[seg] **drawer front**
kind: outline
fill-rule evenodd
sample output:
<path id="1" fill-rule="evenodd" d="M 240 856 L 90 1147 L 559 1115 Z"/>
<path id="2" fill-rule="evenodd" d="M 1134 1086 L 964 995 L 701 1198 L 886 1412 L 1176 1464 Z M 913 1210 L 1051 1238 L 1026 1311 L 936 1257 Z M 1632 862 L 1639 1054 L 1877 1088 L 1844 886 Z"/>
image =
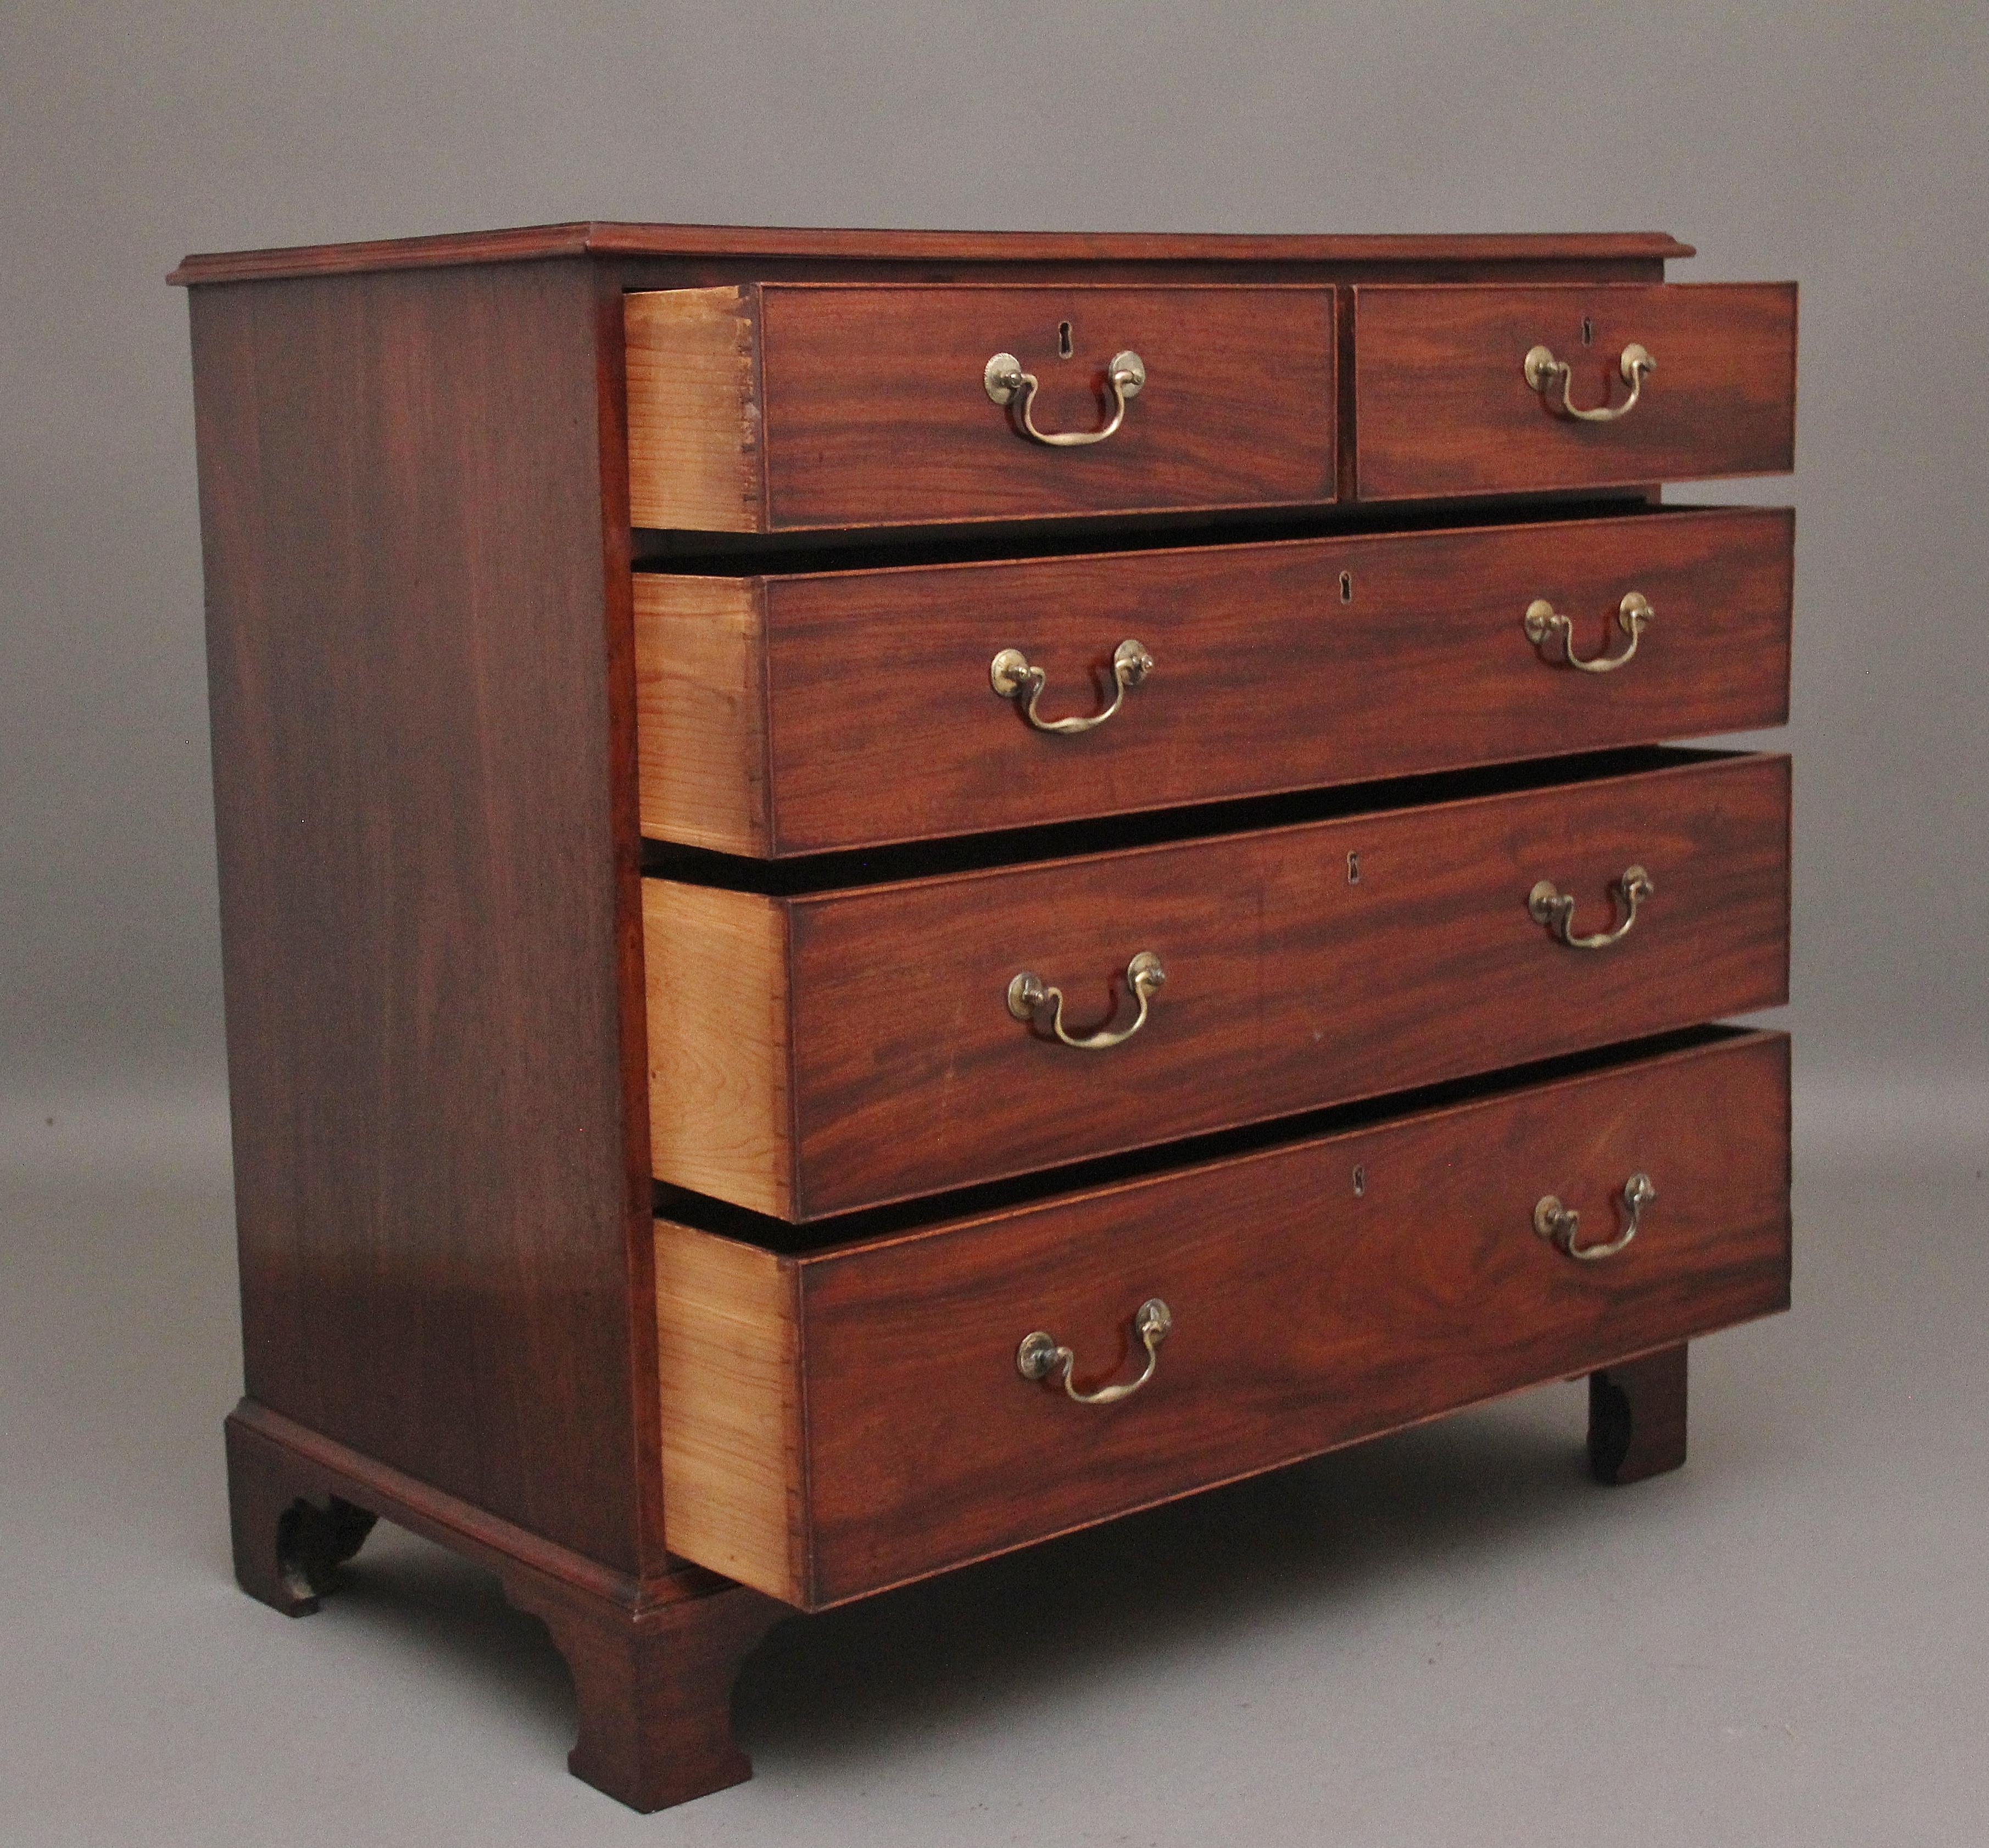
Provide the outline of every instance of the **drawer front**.
<path id="1" fill-rule="evenodd" d="M 1733 507 L 1470 530 L 767 578 L 635 577 L 642 827 L 651 837 L 757 856 L 784 855 L 988 830 L 1770 726 L 1786 719 L 1794 516 L 1787 511 Z M 1118 689 L 1113 655 L 1130 640 L 1151 661 L 1104 720 L 1076 733 L 1043 727 L 1105 713 Z M 990 668 L 1008 650 L 1042 672 L 998 695 Z M 1526 618 L 1543 601 L 1571 625 L 1527 632 Z"/>
<path id="2" fill-rule="evenodd" d="M 767 286 L 628 298 L 632 517 L 636 525 L 793 530 L 1312 503 L 1333 498 L 1336 401 L 1333 290 L 1306 286 Z M 1005 354 L 1035 384 L 1005 387 L 1006 403 L 990 397 L 990 362 Z M 1116 417 L 1117 428 L 1095 442 L 1045 442 L 1032 437 L 1097 437 Z M 1138 373 L 1122 404 L 1111 381 Z"/>
<path id="3" fill-rule="evenodd" d="M 646 882 L 653 1154 L 657 1177 L 791 1219 L 803 1220 L 1571 1051 L 1778 1004 L 1787 997 L 1788 774 L 1783 758 L 1666 758 L 1667 767 L 1225 837 L 786 899 Z M 1547 880 L 1573 901 L 1570 932 L 1586 936 L 1627 922 L 1619 883 L 1638 865 L 1655 888 L 1618 942 L 1594 951 L 1567 946 L 1529 910 L 1533 888 Z M 1130 972 L 1138 955 L 1157 958 L 1164 977 L 1137 1030 L 1106 1050 L 1080 1050 L 1052 1037 L 1055 1007 L 1015 993 L 1025 972 L 1065 995 L 1066 1034 L 1123 1033 L 1138 1017 Z"/>
<path id="4" fill-rule="evenodd" d="M 1608 487 L 1791 470 L 1794 460 L 1796 295 L 1794 284 L 1367 286 L 1354 290 L 1356 491 L 1362 501 Z M 1635 347 L 1655 362 L 1629 405 Z M 1559 366 L 1537 369 L 1530 384 L 1527 357 L 1542 347 Z M 1570 409 L 1616 413 L 1608 421 L 1573 416 Z"/>
<path id="5" fill-rule="evenodd" d="M 1754 1034 L 977 1221 L 795 1261 L 664 1223 L 657 1228 L 666 1519 L 672 1550 L 798 1604 L 825 1606 L 1541 1381 L 1586 1370 L 1787 1306 L 1789 1277 L 1787 1052 L 1781 1035 Z M 1157 1298 L 1172 1315 L 1147 1384 L 1113 1404 L 1074 1404 L 1055 1378 L 1032 1383 L 1017 1368 L 1022 1338 L 1039 1330 L 1072 1352 L 1079 1390 L 1134 1380 L 1147 1357 L 1132 1328 L 1138 1305 Z M 1577 1245 L 1612 1242 L 1630 1223 L 1625 1190 L 1638 1173 L 1655 1187 L 1629 1244 L 1606 1258 L 1579 1262 L 1534 1229 L 1537 1204 L 1550 1195 L 1578 1213 Z"/>

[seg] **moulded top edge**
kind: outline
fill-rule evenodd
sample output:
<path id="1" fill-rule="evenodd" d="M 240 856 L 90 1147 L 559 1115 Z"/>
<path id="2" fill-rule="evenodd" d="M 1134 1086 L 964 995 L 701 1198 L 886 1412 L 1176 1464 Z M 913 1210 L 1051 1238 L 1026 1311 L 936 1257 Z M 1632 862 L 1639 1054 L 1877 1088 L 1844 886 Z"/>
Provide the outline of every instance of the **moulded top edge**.
<path id="1" fill-rule="evenodd" d="M 188 256 L 168 279 L 181 286 L 446 266 L 514 262 L 581 256 L 928 262 L 1310 262 L 1621 261 L 1681 259 L 1693 256 L 1693 247 L 1659 232 L 1364 235 L 1344 235 L 794 228 L 578 222 L 550 226 Z"/>

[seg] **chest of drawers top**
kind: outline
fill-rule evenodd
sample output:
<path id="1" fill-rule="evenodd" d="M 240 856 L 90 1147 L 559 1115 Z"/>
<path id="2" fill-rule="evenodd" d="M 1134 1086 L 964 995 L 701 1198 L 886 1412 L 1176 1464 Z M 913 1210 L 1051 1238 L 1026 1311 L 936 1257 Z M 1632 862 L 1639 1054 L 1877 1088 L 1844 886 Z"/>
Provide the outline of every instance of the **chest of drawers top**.
<path id="1" fill-rule="evenodd" d="M 1693 247 L 1668 234 L 1652 232 L 1374 234 L 1041 232 L 747 226 L 582 220 L 539 226 L 189 255 L 168 279 L 182 286 L 581 258 L 624 263 L 666 262 L 784 275 L 831 266 L 871 272 L 883 266 L 933 279 L 933 266 L 977 270 L 1028 263 L 1053 270 L 1063 279 L 1115 276 L 1123 266 L 1174 266 L 1198 279 L 1256 279 L 1253 270 L 1297 266 L 1362 272 L 1437 266 L 1449 272 L 1487 265 L 1587 269 L 1596 266 L 1641 266 L 1632 279 L 1655 279 L 1663 262 L 1693 256 Z"/>

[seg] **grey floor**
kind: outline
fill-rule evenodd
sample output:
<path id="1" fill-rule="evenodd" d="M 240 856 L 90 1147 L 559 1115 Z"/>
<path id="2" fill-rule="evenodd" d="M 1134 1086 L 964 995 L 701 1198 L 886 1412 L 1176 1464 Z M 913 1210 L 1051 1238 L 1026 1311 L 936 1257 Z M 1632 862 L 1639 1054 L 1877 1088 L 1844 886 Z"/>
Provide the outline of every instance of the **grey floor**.
<path id="1" fill-rule="evenodd" d="M 1989 1444 L 1979 1402 L 1989 1361 L 1989 1215 L 1976 1167 L 1903 1176 L 1809 1166 L 1799 1184 L 1796 1310 L 1695 1348 L 1691 1460 L 1681 1474 L 1618 1492 L 1591 1488 L 1579 1466 L 1584 1395 L 1564 1385 L 837 1613 L 782 1626 L 746 1669 L 735 1711 L 755 1781 L 669 1814 L 639 1819 L 565 1775 L 574 1711 L 562 1666 L 536 1625 L 504 1607 L 490 1580 L 418 1541 L 382 1528 L 319 1616 L 290 1623 L 240 1596 L 229 1576 L 219 1423 L 238 1379 L 229 1193 L 219 1136 L 113 1123 L 59 1126 L 8 1169 L 0 1211 L 0 1843 L 29 1844 L 527 1843 L 1196 1844 L 1964 1844 L 1989 1839 Z"/>

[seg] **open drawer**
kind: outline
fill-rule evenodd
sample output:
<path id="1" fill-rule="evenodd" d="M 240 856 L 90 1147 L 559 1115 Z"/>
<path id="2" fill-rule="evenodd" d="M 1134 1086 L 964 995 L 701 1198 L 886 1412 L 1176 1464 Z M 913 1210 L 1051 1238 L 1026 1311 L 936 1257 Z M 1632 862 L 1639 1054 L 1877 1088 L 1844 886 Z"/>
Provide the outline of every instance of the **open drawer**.
<path id="1" fill-rule="evenodd" d="M 714 576 L 642 571 L 633 577 L 642 828 L 649 838 L 754 857 L 781 858 L 1765 727 L 1786 720 L 1794 516 L 1785 509 L 1719 506 L 1469 527 L 935 564 Z"/>
<path id="2" fill-rule="evenodd" d="M 1797 288 L 1791 283 L 1363 286 L 1354 289 L 1355 492 L 1361 501 L 1613 488 L 1715 477 L 1784 472 L 1794 467 Z"/>
<path id="3" fill-rule="evenodd" d="M 776 284 L 631 293 L 625 301 L 631 520 L 641 528 L 771 532 L 1328 503 L 1335 493 L 1334 291 L 1311 286 L 893 285 Z"/>
<path id="4" fill-rule="evenodd" d="M 1105 851 L 889 878 L 906 859 L 853 855 L 774 875 L 769 892 L 649 877 L 643 883 L 652 1170 L 656 1179 L 798 1222 L 1678 1029 L 1781 1004 L 1787 992 L 1789 772 L 1782 757 L 1643 751 L 1482 773 L 1484 794 L 1373 807 L 1374 794 L 1306 799 L 1321 819 L 1140 842 L 1130 823 L 1103 824 L 1089 837 L 1129 841 Z M 763 869 L 736 861 L 715 869 L 734 879 Z"/>
<path id="5" fill-rule="evenodd" d="M 828 1605 L 1537 1383 L 1597 1368 L 1787 1306 L 1789 1288 L 1787 1041 L 1780 1034 L 1725 1033 L 1668 1051 L 1199 1166 L 796 1257 L 662 1220 L 656 1242 L 666 1543 L 673 1552 L 805 1609 Z"/>

